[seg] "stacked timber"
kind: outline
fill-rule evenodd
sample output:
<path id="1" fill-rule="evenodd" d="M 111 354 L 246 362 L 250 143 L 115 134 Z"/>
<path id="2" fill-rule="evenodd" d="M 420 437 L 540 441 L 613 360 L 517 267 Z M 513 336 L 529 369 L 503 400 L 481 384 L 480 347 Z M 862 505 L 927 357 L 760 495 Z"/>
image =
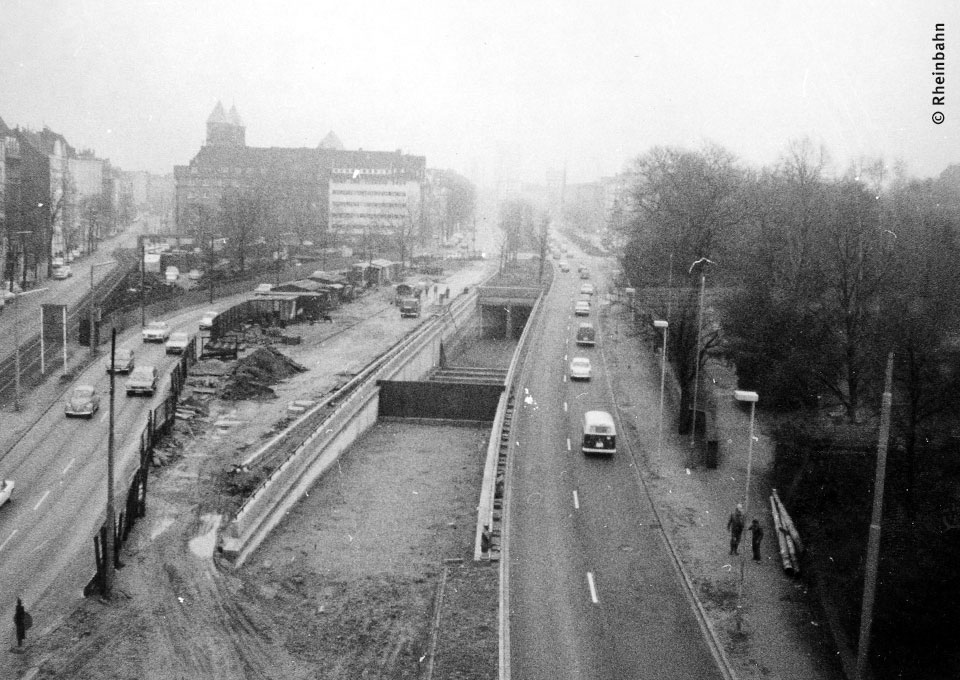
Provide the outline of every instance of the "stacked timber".
<path id="1" fill-rule="evenodd" d="M 800 557 L 804 549 L 798 532 L 778 495 L 777 490 L 773 489 L 770 499 L 771 508 L 777 536 L 780 555 L 784 571 L 791 575 L 800 575 Z"/>

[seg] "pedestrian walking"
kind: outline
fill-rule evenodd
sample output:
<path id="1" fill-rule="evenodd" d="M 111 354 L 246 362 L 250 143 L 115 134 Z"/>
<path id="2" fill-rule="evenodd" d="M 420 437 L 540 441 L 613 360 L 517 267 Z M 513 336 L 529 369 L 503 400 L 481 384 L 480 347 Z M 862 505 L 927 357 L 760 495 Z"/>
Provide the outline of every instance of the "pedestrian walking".
<path id="1" fill-rule="evenodd" d="M 743 512 L 742 504 L 737 504 L 736 509 L 731 514 L 728 519 L 727 528 L 730 533 L 730 554 L 738 554 L 738 548 L 745 526 L 745 520 Z"/>
<path id="2" fill-rule="evenodd" d="M 751 524 L 749 530 L 751 533 L 753 557 L 753 561 L 761 561 L 760 547 L 764 534 L 764 532 L 757 519 L 754 519 Z"/>
<path id="3" fill-rule="evenodd" d="M 16 630 L 17 646 L 21 647 L 26 635 L 26 631 L 32 623 L 29 616 L 24 607 L 20 598 L 18 598 L 15 611 L 14 620 Z"/>
<path id="4" fill-rule="evenodd" d="M 492 537 L 489 529 L 489 525 L 484 525 L 483 530 L 481 534 L 481 551 L 485 553 L 489 552 L 492 545 Z"/>

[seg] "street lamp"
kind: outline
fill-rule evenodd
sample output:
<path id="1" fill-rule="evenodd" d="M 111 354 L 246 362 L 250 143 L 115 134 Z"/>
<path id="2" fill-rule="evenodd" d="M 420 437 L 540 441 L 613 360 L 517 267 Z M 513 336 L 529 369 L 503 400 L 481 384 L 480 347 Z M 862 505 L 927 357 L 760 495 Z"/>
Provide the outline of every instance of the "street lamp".
<path id="1" fill-rule="evenodd" d="M 705 284 L 705 271 L 701 268 L 701 281 L 699 303 L 697 333 L 695 339 L 695 351 L 694 355 L 695 363 L 694 391 L 693 395 L 691 437 L 690 443 L 692 449 L 695 445 L 695 439 L 697 423 L 697 405 L 699 382 L 700 348 L 700 341 L 702 325 L 703 308 Z M 696 266 L 702 264 L 713 264 L 713 262 L 706 257 L 702 257 L 691 264 L 689 271 L 690 274 Z"/>
<path id="2" fill-rule="evenodd" d="M 735 390 L 733 395 L 738 402 L 749 402 L 751 406 L 748 444 L 746 482 L 744 505 L 744 515 L 745 521 L 749 516 L 750 488 L 752 464 L 752 449 L 754 425 L 755 405 L 759 398 L 758 393 L 753 391 Z M 745 566 L 745 549 L 740 555 L 740 576 L 737 600 L 737 626 L 739 631 L 742 624 L 742 597 L 744 584 Z"/>
<path id="3" fill-rule="evenodd" d="M 665 387 L 665 362 L 667 345 L 668 321 L 656 319 L 653 323 L 654 327 L 662 329 L 663 333 L 663 338 L 661 362 L 660 410 L 659 423 L 658 446 L 657 454 L 659 459 L 662 447 L 663 427 L 664 395 Z"/>

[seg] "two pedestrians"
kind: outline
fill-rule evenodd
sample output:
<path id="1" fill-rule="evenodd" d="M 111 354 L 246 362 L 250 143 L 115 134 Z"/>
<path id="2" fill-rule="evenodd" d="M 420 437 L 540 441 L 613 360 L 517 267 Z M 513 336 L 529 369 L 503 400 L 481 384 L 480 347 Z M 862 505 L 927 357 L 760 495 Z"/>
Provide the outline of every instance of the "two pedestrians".
<path id="1" fill-rule="evenodd" d="M 745 526 L 745 520 L 743 512 L 742 504 L 737 504 L 736 508 L 732 514 L 728 517 L 727 528 L 730 533 L 730 554 L 734 555 L 738 553 L 739 546 Z M 749 529 L 751 536 L 751 544 L 754 561 L 761 561 L 761 556 L 760 549 L 764 532 L 757 519 L 753 519 Z"/>

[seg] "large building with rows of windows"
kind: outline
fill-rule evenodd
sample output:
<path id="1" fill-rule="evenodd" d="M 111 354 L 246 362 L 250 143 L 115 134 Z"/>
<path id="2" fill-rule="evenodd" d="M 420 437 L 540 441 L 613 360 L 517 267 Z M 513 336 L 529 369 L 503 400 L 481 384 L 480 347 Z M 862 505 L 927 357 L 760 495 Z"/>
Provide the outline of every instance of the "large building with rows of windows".
<path id="1" fill-rule="evenodd" d="M 244 125 L 234 106 L 227 113 L 219 101 L 208 119 L 206 142 L 188 165 L 175 166 L 177 231 L 182 235 L 207 235 L 223 231 L 223 213 L 231 209 L 231 202 L 243 201 L 260 223 L 263 236 L 269 237 L 271 232 L 328 247 L 390 248 L 398 238 L 409 240 L 419 234 L 422 217 L 422 185 L 425 174 L 425 157 L 401 153 L 344 149 L 339 139 L 331 132 L 314 148 L 247 147 Z M 255 219 L 248 213 L 243 219 Z"/>

